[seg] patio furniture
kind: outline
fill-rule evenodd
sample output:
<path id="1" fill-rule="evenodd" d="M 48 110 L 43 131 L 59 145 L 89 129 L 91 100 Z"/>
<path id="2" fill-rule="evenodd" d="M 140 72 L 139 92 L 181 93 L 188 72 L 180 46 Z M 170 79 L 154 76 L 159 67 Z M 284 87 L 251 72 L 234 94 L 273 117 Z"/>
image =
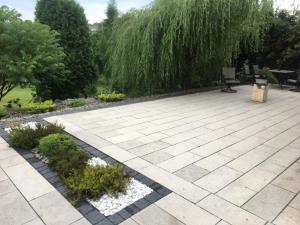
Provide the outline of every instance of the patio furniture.
<path id="1" fill-rule="evenodd" d="M 295 79 L 288 79 L 287 82 L 288 83 L 293 85 L 294 86 L 296 87 L 292 89 L 290 89 L 291 91 L 300 92 L 300 70 L 298 70 L 297 73 L 297 78 Z"/>
<path id="2" fill-rule="evenodd" d="M 244 64 L 244 70 L 245 78 L 246 78 L 248 82 L 249 80 L 252 85 L 254 82 L 254 75 L 251 73 L 250 68 L 248 64 Z"/>
<path id="3" fill-rule="evenodd" d="M 252 94 L 252 101 L 259 102 L 261 102 L 262 103 L 267 101 L 268 93 L 269 89 L 269 85 L 266 83 L 264 84 L 254 84 Z"/>
<path id="4" fill-rule="evenodd" d="M 289 76 L 295 73 L 295 71 L 287 70 L 273 69 L 268 71 L 272 72 L 275 76 L 276 76 L 279 82 L 280 87 L 283 88 L 283 86 L 285 83 L 286 85 L 289 78 Z"/>
<path id="5" fill-rule="evenodd" d="M 231 87 L 234 85 L 240 84 L 240 81 L 235 79 L 236 75 L 236 69 L 233 67 L 224 68 L 223 69 L 223 74 L 225 83 L 227 87 L 226 88 L 222 90 L 222 92 L 231 93 L 236 93 L 237 91 L 232 89 Z"/>
<path id="6" fill-rule="evenodd" d="M 260 75 L 259 74 L 259 69 L 260 71 L 259 66 L 260 65 L 253 65 L 253 70 L 255 79 L 256 78 L 260 78 L 262 76 Z"/>

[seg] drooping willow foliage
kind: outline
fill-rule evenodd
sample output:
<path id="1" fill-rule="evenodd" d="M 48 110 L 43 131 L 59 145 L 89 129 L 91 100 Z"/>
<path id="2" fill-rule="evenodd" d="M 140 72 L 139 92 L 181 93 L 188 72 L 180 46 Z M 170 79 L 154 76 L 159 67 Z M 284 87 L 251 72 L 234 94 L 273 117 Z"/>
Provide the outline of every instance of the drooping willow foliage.
<path id="1" fill-rule="evenodd" d="M 222 66 L 229 64 L 239 52 L 239 47 L 242 41 L 252 48 L 256 48 L 260 38 L 264 22 L 265 14 L 273 8 L 273 1 L 269 0 L 155 0 L 151 5 L 141 10 L 134 10 L 124 15 L 115 23 L 108 51 L 109 60 L 107 66 L 107 70 L 111 75 L 112 82 L 119 87 L 126 90 L 141 90 L 150 93 L 158 89 L 188 88 L 194 83 L 201 84 L 216 79 L 220 74 Z"/>

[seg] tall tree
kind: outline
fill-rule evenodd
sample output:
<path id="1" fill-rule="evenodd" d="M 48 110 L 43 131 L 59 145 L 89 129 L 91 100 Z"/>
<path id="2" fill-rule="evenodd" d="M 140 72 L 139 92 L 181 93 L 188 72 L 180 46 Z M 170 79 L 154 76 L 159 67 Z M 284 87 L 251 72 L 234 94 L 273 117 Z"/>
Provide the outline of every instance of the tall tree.
<path id="1" fill-rule="evenodd" d="M 60 88 L 59 86 L 62 74 L 64 74 L 64 63 L 63 65 L 64 54 L 63 49 L 59 46 L 56 32 L 51 30 L 48 26 L 38 23 L 34 23 L 30 21 L 22 21 L 20 18 L 20 14 L 13 10 L 10 10 L 7 6 L 2 6 L 0 9 L 0 90 L 0 100 L 14 88 L 18 85 L 23 85 L 30 84 L 34 86 L 38 95 L 46 98 L 50 98 L 54 95 L 58 95 Z"/>
<path id="2" fill-rule="evenodd" d="M 238 55 L 240 43 L 244 41 L 252 48 L 257 48 L 257 44 L 261 34 L 261 29 L 266 11 L 273 10 L 273 0 L 267 0 L 167 0 L 154 0 L 153 4 L 141 10 L 132 11 L 123 16 L 114 23 L 112 35 L 108 51 L 108 67 L 111 72 L 114 84 L 126 90 L 138 90 L 149 92 L 159 89 L 189 88 L 194 83 L 203 84 L 218 77 L 223 66 L 230 63 Z"/>
<path id="3" fill-rule="evenodd" d="M 99 73 L 103 74 L 104 73 L 105 65 L 107 61 L 107 49 L 111 35 L 114 21 L 118 18 L 119 14 L 116 2 L 115 0 L 110 0 L 106 12 L 106 18 L 100 25 L 96 31 L 92 35 L 92 43 L 95 62 L 97 66 Z"/>
<path id="4" fill-rule="evenodd" d="M 92 89 L 93 91 L 97 79 L 97 75 L 95 69 L 92 54 L 90 32 L 83 8 L 73 0 L 38 0 L 36 7 L 36 19 L 40 22 L 49 26 L 60 34 L 60 44 L 64 49 L 66 56 L 65 64 L 69 72 L 67 85 L 65 88 L 68 97 L 76 97 L 81 94 L 87 94 Z"/>

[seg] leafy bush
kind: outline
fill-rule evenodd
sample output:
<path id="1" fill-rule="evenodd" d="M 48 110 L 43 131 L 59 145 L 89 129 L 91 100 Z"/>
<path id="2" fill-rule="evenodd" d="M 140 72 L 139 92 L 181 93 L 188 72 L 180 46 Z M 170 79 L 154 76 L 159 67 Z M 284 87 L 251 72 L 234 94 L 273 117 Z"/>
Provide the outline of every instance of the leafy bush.
<path id="1" fill-rule="evenodd" d="M 62 149 L 57 149 L 51 152 L 50 151 L 50 156 L 48 156 L 49 164 L 50 167 L 58 173 L 61 177 L 66 178 L 67 178 L 77 172 L 79 172 L 83 171 L 87 164 L 87 162 L 90 158 L 90 155 L 84 151 L 76 148 L 75 149 L 69 148 L 60 148 Z"/>
<path id="2" fill-rule="evenodd" d="M 30 103 L 22 107 L 22 110 L 30 114 L 34 114 L 43 113 L 55 110 L 56 106 L 56 104 L 51 100 L 47 100 L 49 101 L 46 101 L 38 103 Z"/>
<path id="3" fill-rule="evenodd" d="M 97 96 L 98 98 L 99 99 L 106 102 L 115 102 L 124 100 L 126 97 L 126 95 L 122 93 L 118 93 L 112 92 L 114 93 L 106 93 L 108 94 L 103 93 Z"/>
<path id="4" fill-rule="evenodd" d="M 39 140 L 44 137 L 50 134 L 57 133 L 61 133 L 64 131 L 64 127 L 55 123 L 56 124 L 51 124 L 45 125 L 38 123 L 35 129 L 28 126 L 20 126 L 22 125 L 12 126 L 10 129 L 9 137 L 9 141 L 8 141 L 11 147 L 17 148 L 21 148 L 25 150 L 30 150 L 38 146 Z"/>
<path id="5" fill-rule="evenodd" d="M 87 153 L 78 149 L 75 142 L 69 135 L 63 134 L 51 134 L 41 139 L 39 143 L 39 151 L 48 158 L 49 162 L 49 166 L 55 170 L 59 175 L 65 178 L 68 177 L 76 171 L 82 171 L 85 167 L 87 162 L 90 157 Z"/>
<path id="6" fill-rule="evenodd" d="M 53 155 L 53 152 L 64 150 L 77 149 L 76 144 L 72 138 L 68 135 L 64 134 L 52 134 L 42 138 L 39 142 L 39 151 L 44 155 L 48 157 L 49 156 Z"/>
<path id="7" fill-rule="evenodd" d="M 7 108 L 12 108 L 17 107 L 15 108 L 19 108 L 23 105 L 20 103 L 20 98 L 14 98 L 16 99 L 12 99 L 7 102 L 6 105 Z"/>
<path id="8" fill-rule="evenodd" d="M 269 71 L 269 68 L 265 67 L 264 68 L 258 71 L 258 74 L 264 78 L 268 80 L 268 83 L 277 84 L 279 83 L 278 79 L 276 77 L 273 73 Z"/>
<path id="9" fill-rule="evenodd" d="M 20 148 L 26 150 L 30 150 L 36 147 L 36 131 L 28 126 L 23 127 L 19 126 L 15 126 L 17 127 L 11 127 L 11 129 L 9 135 L 9 141 L 8 141 L 10 146 L 16 148 Z"/>
<path id="10" fill-rule="evenodd" d="M 79 201 L 86 198 L 91 199 L 96 199 L 101 197 L 105 193 L 116 195 L 121 192 L 125 191 L 129 183 L 130 179 L 128 175 L 124 171 L 122 167 L 118 165 L 116 166 L 101 166 L 87 166 L 82 173 L 76 173 L 70 177 L 66 180 L 66 184 L 68 187 L 71 195 L 75 198 L 75 202 Z"/>
<path id="11" fill-rule="evenodd" d="M 6 108 L 1 106 L 0 107 L 0 119 L 8 117 L 8 112 Z"/>
<path id="12" fill-rule="evenodd" d="M 85 106 L 86 104 L 86 100 L 84 99 L 76 99 L 78 100 L 74 100 L 69 103 L 68 106 L 73 108 Z"/>

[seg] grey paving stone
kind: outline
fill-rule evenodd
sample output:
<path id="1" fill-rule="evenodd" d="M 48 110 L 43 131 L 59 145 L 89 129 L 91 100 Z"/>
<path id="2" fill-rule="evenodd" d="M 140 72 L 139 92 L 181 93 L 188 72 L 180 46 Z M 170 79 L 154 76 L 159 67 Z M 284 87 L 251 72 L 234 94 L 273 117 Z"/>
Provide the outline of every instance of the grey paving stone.
<path id="1" fill-rule="evenodd" d="M 289 168 L 273 182 L 274 184 L 292 192 L 297 193 L 300 191 L 300 164 L 296 163 Z"/>
<path id="2" fill-rule="evenodd" d="M 197 185 L 213 193 L 215 193 L 242 175 L 242 174 L 230 168 L 224 166 L 214 171 L 194 182 Z"/>
<path id="3" fill-rule="evenodd" d="M 87 219 L 83 218 L 81 218 L 81 219 L 71 224 L 72 225 L 91 225 L 91 224 Z"/>
<path id="4" fill-rule="evenodd" d="M 135 222 L 135 221 L 131 219 L 127 219 L 127 220 L 121 223 L 120 225 L 139 225 L 139 224 Z"/>
<path id="5" fill-rule="evenodd" d="M 295 194 L 273 185 L 269 185 L 261 191 L 243 206 L 243 208 L 252 213 L 268 221 L 273 221 L 277 216 L 284 208 L 290 201 L 294 196 Z"/>
<path id="6" fill-rule="evenodd" d="M 176 194 L 173 193 L 154 203 L 164 210 L 173 216 L 186 224 L 193 225 L 215 225 L 220 219 L 204 210 L 192 203 L 188 201 Z"/>
<path id="7" fill-rule="evenodd" d="M 134 154 L 138 156 L 144 156 L 148 154 L 152 153 L 165 148 L 169 147 L 170 145 L 162 141 L 154 141 L 156 142 L 149 143 L 145 145 L 140 146 L 135 148 L 130 149 L 129 151 Z"/>
<path id="8" fill-rule="evenodd" d="M 290 206 L 296 209 L 300 210 L 300 194 L 298 194 L 293 200 L 290 204 Z"/>
<path id="9" fill-rule="evenodd" d="M 230 203 L 212 194 L 203 200 L 198 203 L 199 206 L 204 209 L 211 213 L 228 222 L 231 224 L 238 225 L 265 225 L 266 221 Z"/>
<path id="10" fill-rule="evenodd" d="M 55 190 L 38 172 L 27 163 L 24 163 L 17 165 L 6 168 L 5 170 L 7 174 L 17 187 L 22 193 L 28 201 L 29 201 L 43 195 L 53 191 Z"/>
<path id="11" fill-rule="evenodd" d="M 142 157 L 145 160 L 153 164 L 155 164 L 155 165 L 165 161 L 173 157 L 171 154 L 161 151 L 157 151 L 152 153 L 151 153 Z"/>
<path id="12" fill-rule="evenodd" d="M 217 193 L 217 195 L 230 202 L 238 206 L 241 206 L 246 202 L 252 197 L 256 194 L 256 192 L 242 185 L 237 182 L 234 182 L 230 184 Z"/>
<path id="13" fill-rule="evenodd" d="M 145 225 L 170 225 L 183 225 L 183 223 L 182 223 L 174 217 L 167 213 L 161 209 L 154 205 L 152 205 L 137 214 L 133 216 L 133 218 L 137 223 Z"/>
<path id="14" fill-rule="evenodd" d="M 8 193 L 13 192 L 17 190 L 13 184 L 9 179 L 1 181 L 0 182 L 0 196 Z"/>
<path id="15" fill-rule="evenodd" d="M 7 175 L 6 175 L 2 169 L 0 167 L 0 181 L 2 181 L 8 179 Z"/>
<path id="16" fill-rule="evenodd" d="M 44 225 L 44 224 L 40 218 L 37 218 L 33 219 L 33 220 L 26 223 L 23 225 Z"/>
<path id="17" fill-rule="evenodd" d="M 300 223 L 300 211 L 290 207 L 287 207 L 279 216 L 274 222 L 274 224 L 279 225 L 299 225 Z"/>
<path id="18" fill-rule="evenodd" d="M 193 164 L 192 164 L 179 170 L 174 173 L 175 175 L 180 177 L 186 180 L 186 181 L 193 182 L 199 179 L 205 175 L 209 173 L 210 172 Z"/>
<path id="19" fill-rule="evenodd" d="M 82 218 L 82 215 L 62 196 L 58 193 L 58 192 L 54 191 L 40 197 L 30 201 L 30 203 L 34 209 L 43 220 L 46 224 L 64 225 L 68 225 Z"/>
<path id="20" fill-rule="evenodd" d="M 0 195 L 0 220 L 1 224 L 6 225 L 12 225 L 23 224 L 27 222 L 31 221 L 37 217 L 37 216 L 30 206 L 17 190 L 13 192 L 4 195 Z"/>

